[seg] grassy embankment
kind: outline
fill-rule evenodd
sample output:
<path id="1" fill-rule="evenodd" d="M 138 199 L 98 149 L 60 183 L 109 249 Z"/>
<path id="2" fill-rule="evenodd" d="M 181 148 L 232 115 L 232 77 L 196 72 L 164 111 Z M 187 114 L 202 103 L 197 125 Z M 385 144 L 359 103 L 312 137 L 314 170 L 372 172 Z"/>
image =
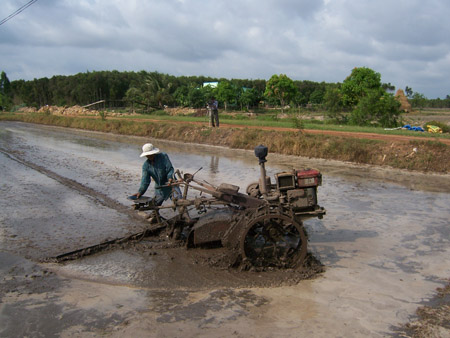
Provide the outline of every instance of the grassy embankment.
<path id="1" fill-rule="evenodd" d="M 433 139 L 445 138 L 450 139 L 450 134 L 419 133 L 415 131 L 401 130 L 386 130 L 380 127 L 360 126 L 345 125 L 331 124 L 326 121 L 322 121 L 314 119 L 306 120 L 301 120 L 290 118 L 274 120 L 272 116 L 260 116 L 257 118 L 242 118 L 242 115 L 234 118 L 230 115 L 221 114 L 220 119 L 220 124 L 227 124 L 254 127 L 259 126 L 299 129 L 320 130 L 325 130 L 345 132 L 376 133 L 376 134 L 387 135 L 418 136 Z M 141 115 L 125 115 L 120 118 L 127 119 L 137 119 L 150 120 L 169 121 L 198 122 L 207 122 L 207 117 L 183 116 L 170 116 L 166 114 L 150 114 L 152 115 L 145 114 Z"/>
<path id="2" fill-rule="evenodd" d="M 255 128 L 228 128 L 212 129 L 203 125 L 195 125 L 187 123 L 175 123 L 169 120 L 163 120 L 156 122 L 126 118 L 108 118 L 104 121 L 100 118 L 58 116 L 40 113 L 26 114 L 9 114 L 0 114 L 0 120 L 10 120 L 113 133 L 125 135 L 146 136 L 154 138 L 170 139 L 176 141 L 209 144 L 244 149 L 252 149 L 259 144 L 265 144 L 273 152 L 283 154 L 328 159 L 333 159 L 363 164 L 384 165 L 405 169 L 446 173 L 450 167 L 450 147 L 433 138 L 429 141 L 417 140 L 403 142 L 397 141 L 387 141 L 350 138 L 335 136 L 306 134 L 299 131 L 285 131 L 263 130 Z M 275 125 L 282 128 L 282 122 Z M 227 123 L 223 118 L 220 123 Z M 293 128 L 292 121 L 289 127 Z M 236 120 L 231 123 L 236 124 Z"/>

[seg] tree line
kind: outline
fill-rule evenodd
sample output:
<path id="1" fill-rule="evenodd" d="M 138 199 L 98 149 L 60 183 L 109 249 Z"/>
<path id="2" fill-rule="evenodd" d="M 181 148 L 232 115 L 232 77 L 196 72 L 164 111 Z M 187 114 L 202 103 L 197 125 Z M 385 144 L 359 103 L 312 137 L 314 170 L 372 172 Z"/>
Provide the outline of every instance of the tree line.
<path id="1" fill-rule="evenodd" d="M 370 68 L 354 68 L 349 76 L 341 83 L 331 83 L 308 81 L 294 81 L 284 74 L 274 75 L 268 80 L 229 79 L 200 76 L 176 76 L 155 72 L 142 71 L 138 72 L 98 71 L 80 73 L 75 75 L 46 77 L 29 81 L 21 80 L 9 81 L 5 72 L 1 72 L 0 85 L 0 106 L 5 110 L 11 110 L 18 106 L 29 106 L 39 108 L 46 105 L 68 106 L 77 105 L 85 105 L 104 99 L 107 105 L 114 107 L 125 107 L 144 112 L 167 107 L 183 107 L 202 108 L 212 96 L 216 97 L 224 109 L 247 110 L 261 105 L 281 108 L 292 107 L 316 106 L 325 109 L 328 116 L 344 123 L 362 124 L 375 123 L 385 126 L 395 124 L 399 113 L 399 107 L 393 95 L 395 87 L 381 82 L 381 75 Z M 405 92 L 414 107 L 450 108 L 450 95 L 443 99 L 428 99 L 422 94 L 415 92 L 407 86 Z"/>
<path id="2" fill-rule="evenodd" d="M 150 108 L 177 107 L 188 107 L 199 108 L 204 106 L 211 96 L 216 96 L 222 106 L 226 108 L 248 109 L 258 106 L 263 99 L 266 86 L 266 80 L 229 79 L 200 76 L 174 76 L 157 72 L 141 72 L 93 71 L 69 76 L 55 76 L 49 79 L 45 77 L 28 81 L 20 80 L 9 82 L 5 76 L 9 88 L 5 93 L 8 99 L 8 104 L 4 103 L 3 106 L 10 108 L 15 105 L 24 105 L 37 108 L 47 105 L 69 106 L 74 105 L 84 105 L 101 100 L 105 100 L 109 102 L 120 102 L 129 107 Z M 299 90 L 294 102 L 298 105 L 310 103 L 322 103 L 327 84 L 310 81 L 294 81 Z M 204 86 L 204 83 L 217 83 L 217 87 L 209 86 Z"/>

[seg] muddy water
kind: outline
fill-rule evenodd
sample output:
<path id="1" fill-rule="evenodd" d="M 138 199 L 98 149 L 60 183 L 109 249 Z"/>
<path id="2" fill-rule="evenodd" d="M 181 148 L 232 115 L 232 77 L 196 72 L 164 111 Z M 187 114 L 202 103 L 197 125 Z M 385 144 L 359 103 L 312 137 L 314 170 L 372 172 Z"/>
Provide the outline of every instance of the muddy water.
<path id="1" fill-rule="evenodd" d="M 270 176 L 279 171 L 303 167 L 315 167 L 322 171 L 325 181 L 319 192 L 319 203 L 328 210 L 324 220 L 310 220 L 305 223 L 310 236 L 309 250 L 326 266 L 325 272 L 314 279 L 298 282 L 291 274 L 242 273 L 205 267 L 209 252 L 189 251 L 175 247 L 162 251 L 156 249 L 160 243 L 149 241 L 60 265 L 35 263 L 43 258 L 141 230 L 148 225 L 129 211 L 127 197 L 138 189 L 142 161 L 139 157 L 141 144 L 152 140 L 14 123 L 0 123 L 0 222 L 1 280 L 0 331 L 5 336 L 33 334 L 66 336 L 99 334 L 145 336 L 194 336 L 227 335 L 269 337 L 275 334 L 296 337 L 300 332 L 312 336 L 340 335 L 345 336 L 384 336 L 412 316 L 419 303 L 431 297 L 434 291 L 450 274 L 449 250 L 450 175 L 429 175 L 325 161 L 268 155 L 267 169 Z M 239 185 L 242 191 L 259 176 L 259 168 L 253 152 L 159 141 L 155 144 L 170 155 L 174 167 L 193 174 L 201 168 L 196 177 L 214 184 L 225 182 Z M 19 312 L 31 323 L 26 327 L 14 325 Z M 154 194 L 151 187 L 147 195 Z"/>

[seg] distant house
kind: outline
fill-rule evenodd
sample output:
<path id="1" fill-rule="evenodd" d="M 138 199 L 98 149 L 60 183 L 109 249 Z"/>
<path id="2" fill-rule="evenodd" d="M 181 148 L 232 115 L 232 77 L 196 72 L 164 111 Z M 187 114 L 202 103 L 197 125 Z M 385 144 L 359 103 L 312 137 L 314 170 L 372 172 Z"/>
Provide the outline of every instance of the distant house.
<path id="1" fill-rule="evenodd" d="M 203 85 L 203 87 L 210 86 L 212 88 L 216 88 L 218 86 L 218 82 L 204 82 Z"/>

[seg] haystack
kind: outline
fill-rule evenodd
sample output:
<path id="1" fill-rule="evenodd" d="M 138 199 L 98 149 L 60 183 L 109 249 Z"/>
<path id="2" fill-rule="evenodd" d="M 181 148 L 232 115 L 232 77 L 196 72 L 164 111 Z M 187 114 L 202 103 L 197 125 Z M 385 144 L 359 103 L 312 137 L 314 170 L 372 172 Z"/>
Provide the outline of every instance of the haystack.
<path id="1" fill-rule="evenodd" d="M 401 106 L 400 105 L 400 110 L 404 111 L 408 113 L 412 111 L 412 107 L 407 98 L 405 95 L 404 91 L 402 89 L 398 89 L 395 95 L 395 98 L 400 102 Z"/>

